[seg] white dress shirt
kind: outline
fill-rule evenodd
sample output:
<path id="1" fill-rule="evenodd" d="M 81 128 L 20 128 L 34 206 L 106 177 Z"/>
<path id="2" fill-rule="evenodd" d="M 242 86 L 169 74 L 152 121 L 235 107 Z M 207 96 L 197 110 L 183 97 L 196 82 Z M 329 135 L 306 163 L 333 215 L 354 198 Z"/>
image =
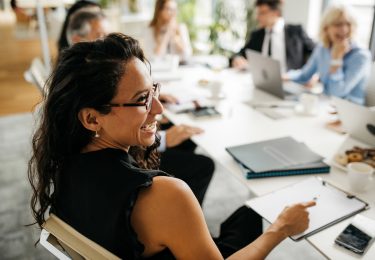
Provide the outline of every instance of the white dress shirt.
<path id="1" fill-rule="evenodd" d="M 280 61 L 281 72 L 286 72 L 286 58 L 285 37 L 285 33 L 284 29 L 285 23 L 283 18 L 279 18 L 272 28 L 266 28 L 265 31 L 265 36 L 262 47 L 262 53 L 264 56 L 268 56 L 268 53 L 270 41 L 271 38 L 271 56 L 272 58 Z"/>

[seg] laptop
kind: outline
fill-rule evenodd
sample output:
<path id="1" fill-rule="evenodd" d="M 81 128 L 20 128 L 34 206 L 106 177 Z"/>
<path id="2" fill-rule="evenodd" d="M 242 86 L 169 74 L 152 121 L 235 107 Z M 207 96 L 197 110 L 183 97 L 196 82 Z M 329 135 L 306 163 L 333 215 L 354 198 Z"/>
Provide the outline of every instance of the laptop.
<path id="1" fill-rule="evenodd" d="M 249 69 L 252 75 L 253 80 L 255 87 L 275 96 L 283 100 L 297 100 L 299 95 L 304 92 L 303 86 L 293 82 L 283 82 L 281 75 L 280 61 L 264 56 L 259 52 L 253 50 L 247 49 L 246 52 L 246 56 L 249 63 Z"/>
<path id="2" fill-rule="evenodd" d="M 371 108 L 359 105 L 346 100 L 335 97 L 331 97 L 336 108 L 343 127 L 346 132 L 352 137 L 369 145 L 375 146 L 375 110 L 371 109 Z"/>

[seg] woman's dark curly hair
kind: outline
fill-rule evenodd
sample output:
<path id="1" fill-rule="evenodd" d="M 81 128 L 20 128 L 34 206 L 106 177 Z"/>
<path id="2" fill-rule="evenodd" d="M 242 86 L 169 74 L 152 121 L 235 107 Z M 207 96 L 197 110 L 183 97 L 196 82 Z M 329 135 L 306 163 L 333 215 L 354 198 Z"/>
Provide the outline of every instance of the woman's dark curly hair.
<path id="1" fill-rule="evenodd" d="M 117 33 L 109 35 L 103 39 L 92 42 L 78 43 L 62 52 L 61 58 L 54 70 L 47 83 L 48 91 L 44 98 L 40 121 L 32 140 L 33 154 L 29 162 L 28 171 L 28 177 L 33 190 L 31 201 L 31 207 L 36 223 L 40 226 L 44 223 L 46 211 L 54 204 L 54 195 L 64 163 L 67 157 L 78 153 L 91 142 L 94 135 L 92 131 L 85 129 L 78 118 L 78 113 L 83 108 L 93 108 L 103 114 L 108 114 L 112 109 L 102 105 L 109 103 L 117 93 L 118 84 L 126 70 L 126 64 L 136 57 L 143 62 L 148 64 L 137 40 L 123 34 Z M 140 147 L 132 147 L 129 152 L 133 155 L 141 167 L 149 169 L 158 167 L 159 157 L 155 149 L 160 142 L 157 137 L 155 144 L 151 147 L 144 148 Z"/>

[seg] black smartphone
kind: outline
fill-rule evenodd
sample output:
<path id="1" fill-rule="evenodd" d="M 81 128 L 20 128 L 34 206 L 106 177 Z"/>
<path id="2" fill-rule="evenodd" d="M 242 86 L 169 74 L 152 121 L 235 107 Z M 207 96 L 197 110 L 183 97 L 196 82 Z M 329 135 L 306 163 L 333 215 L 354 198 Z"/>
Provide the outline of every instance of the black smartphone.
<path id="1" fill-rule="evenodd" d="M 362 255 L 365 251 L 366 249 L 373 240 L 370 236 L 363 232 L 359 229 L 354 226 L 355 225 L 350 224 L 343 230 L 335 240 L 335 243 L 348 249 L 354 252 L 354 253 Z"/>
<path id="2" fill-rule="evenodd" d="M 220 116 L 221 114 L 214 108 L 216 107 L 201 107 L 203 108 L 199 108 L 193 111 L 191 111 L 191 113 L 194 117 L 199 118 L 212 117 L 216 116 Z"/>

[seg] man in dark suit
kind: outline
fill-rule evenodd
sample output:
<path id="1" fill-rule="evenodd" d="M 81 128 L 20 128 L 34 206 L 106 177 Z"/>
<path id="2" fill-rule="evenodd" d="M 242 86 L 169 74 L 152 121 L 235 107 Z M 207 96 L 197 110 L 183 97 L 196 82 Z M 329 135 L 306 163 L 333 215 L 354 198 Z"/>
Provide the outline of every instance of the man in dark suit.
<path id="1" fill-rule="evenodd" d="M 256 8 L 256 18 L 260 28 L 252 32 L 249 42 L 236 54 L 230 58 L 230 65 L 235 68 L 241 69 L 246 68 L 247 65 L 245 49 L 250 49 L 261 52 L 265 55 L 271 57 L 280 61 L 281 67 L 284 72 L 291 69 L 298 69 L 302 67 L 314 48 L 315 44 L 307 35 L 300 25 L 293 25 L 285 24 L 282 15 L 282 0 L 257 0 L 255 4 Z"/>

